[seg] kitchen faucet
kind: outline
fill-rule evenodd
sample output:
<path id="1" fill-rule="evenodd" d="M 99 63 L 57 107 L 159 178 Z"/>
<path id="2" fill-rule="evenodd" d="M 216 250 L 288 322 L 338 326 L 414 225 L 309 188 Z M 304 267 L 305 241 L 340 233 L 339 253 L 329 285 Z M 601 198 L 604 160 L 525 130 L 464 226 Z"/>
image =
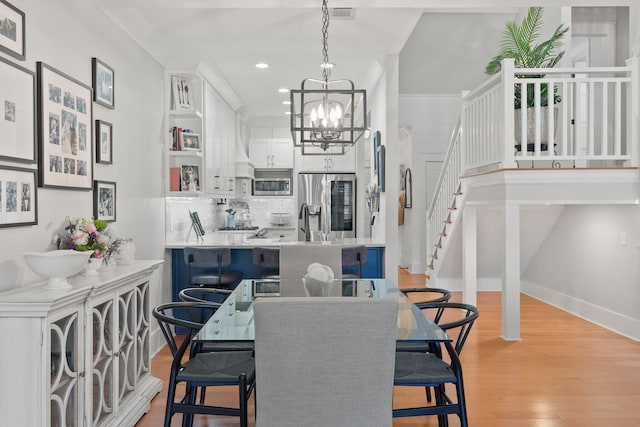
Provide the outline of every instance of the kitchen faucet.
<path id="1" fill-rule="evenodd" d="M 300 207 L 299 216 L 299 220 L 304 219 L 304 224 L 302 228 L 301 226 L 301 231 L 305 233 L 305 241 L 311 241 L 311 233 L 309 221 L 309 208 L 306 203 L 302 203 Z"/>

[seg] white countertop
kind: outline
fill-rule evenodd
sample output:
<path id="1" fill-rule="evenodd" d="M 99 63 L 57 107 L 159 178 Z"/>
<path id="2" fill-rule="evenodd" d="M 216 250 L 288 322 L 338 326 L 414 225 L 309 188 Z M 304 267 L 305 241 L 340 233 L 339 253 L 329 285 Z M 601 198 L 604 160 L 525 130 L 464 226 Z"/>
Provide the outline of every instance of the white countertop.
<path id="1" fill-rule="evenodd" d="M 300 241 L 281 241 L 280 239 L 260 238 L 248 238 L 247 234 L 235 233 L 223 233 L 216 232 L 206 234 L 203 240 L 198 240 L 194 237 L 190 237 L 188 241 L 182 241 L 166 242 L 165 248 L 170 249 L 180 249 L 186 246 L 228 246 L 231 248 L 249 248 L 261 246 L 302 245 L 362 245 L 376 247 L 384 247 L 385 243 L 377 239 L 365 238 L 348 238 L 332 241 L 325 242 L 317 241 L 310 242 Z"/>

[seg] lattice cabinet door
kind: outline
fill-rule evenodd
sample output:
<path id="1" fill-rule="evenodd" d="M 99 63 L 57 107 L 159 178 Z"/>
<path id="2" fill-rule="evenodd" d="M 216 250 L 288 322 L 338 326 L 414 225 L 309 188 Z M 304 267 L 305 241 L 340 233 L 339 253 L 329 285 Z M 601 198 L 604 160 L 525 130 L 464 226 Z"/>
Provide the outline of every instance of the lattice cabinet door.
<path id="1" fill-rule="evenodd" d="M 149 281 L 136 286 L 136 356 L 137 368 L 136 372 L 138 380 L 150 372 L 150 318 L 149 295 Z"/>
<path id="2" fill-rule="evenodd" d="M 137 340 L 136 321 L 136 317 L 137 287 L 117 296 L 118 308 L 118 342 L 117 346 L 118 362 L 118 392 L 117 397 L 119 402 L 125 400 L 127 396 L 135 390 L 137 376 L 136 363 L 136 344 Z"/>
<path id="3" fill-rule="evenodd" d="M 50 415 L 50 427 L 72 427 L 81 426 L 83 413 L 81 397 L 84 390 L 84 368 L 81 348 L 82 326 L 82 311 L 73 311 L 49 323 L 50 345 Z"/>
<path id="4" fill-rule="evenodd" d="M 113 297 L 94 305 L 90 308 L 91 342 L 91 381 L 92 393 L 91 406 L 92 426 L 107 425 L 113 418 L 115 407 L 115 397 L 116 383 L 115 366 L 117 355 L 115 350 L 115 322 L 114 311 L 115 301 Z"/>

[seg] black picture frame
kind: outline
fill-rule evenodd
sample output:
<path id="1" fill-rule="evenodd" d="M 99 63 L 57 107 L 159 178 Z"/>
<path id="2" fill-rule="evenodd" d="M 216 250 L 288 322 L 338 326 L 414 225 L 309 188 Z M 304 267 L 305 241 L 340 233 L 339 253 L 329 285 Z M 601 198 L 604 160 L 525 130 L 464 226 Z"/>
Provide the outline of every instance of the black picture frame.
<path id="1" fill-rule="evenodd" d="M 375 131 L 373 135 L 372 142 L 373 148 L 374 166 L 373 168 L 374 172 L 377 172 L 379 167 L 378 164 L 378 150 L 381 144 L 381 135 L 380 131 Z"/>
<path id="2" fill-rule="evenodd" d="M 385 171 L 386 153 L 386 149 L 384 145 L 381 145 L 378 149 L 377 153 L 378 173 L 377 175 L 378 179 L 378 192 L 385 192 Z"/>
<path id="3" fill-rule="evenodd" d="M 103 164 L 113 164 L 113 127 L 112 123 L 101 120 L 95 120 L 95 138 L 96 162 Z"/>
<path id="4" fill-rule="evenodd" d="M 92 76 L 93 98 L 94 102 L 110 109 L 115 109 L 115 74 L 114 69 L 99 59 L 94 57 L 92 60 Z"/>
<path id="5" fill-rule="evenodd" d="M 0 117 L 0 159 L 34 164 L 36 161 L 36 130 L 37 126 L 36 113 L 36 77 L 35 73 L 10 61 L 0 57 L 0 106 L 1 112 Z"/>
<path id="6" fill-rule="evenodd" d="M 26 60 L 26 26 L 25 13 L 18 9 L 16 7 L 4 0 L 0 0 L 0 51 L 20 60 Z"/>
<path id="7" fill-rule="evenodd" d="M 0 166 L 0 227 L 5 227 L 37 225 L 38 221 L 37 210 L 37 192 L 36 171 L 33 169 L 29 169 L 7 166 Z"/>
<path id="8" fill-rule="evenodd" d="M 38 153 L 38 183 L 40 187 L 60 188 L 91 191 L 93 187 L 93 147 L 92 138 L 93 118 L 91 87 L 42 62 L 36 62 L 37 81 Z"/>
<path id="9" fill-rule="evenodd" d="M 116 219 L 116 182 L 95 180 L 94 182 L 93 201 L 93 217 L 108 222 L 114 222 Z"/>

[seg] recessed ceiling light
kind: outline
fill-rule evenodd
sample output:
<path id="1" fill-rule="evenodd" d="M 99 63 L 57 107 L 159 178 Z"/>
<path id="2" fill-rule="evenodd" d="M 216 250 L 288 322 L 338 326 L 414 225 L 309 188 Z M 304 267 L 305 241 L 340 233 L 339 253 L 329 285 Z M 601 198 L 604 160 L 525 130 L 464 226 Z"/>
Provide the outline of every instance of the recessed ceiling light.
<path id="1" fill-rule="evenodd" d="M 289 111 L 287 111 L 283 114 L 287 115 L 291 115 L 291 112 Z"/>
<path id="2" fill-rule="evenodd" d="M 255 64 L 255 67 L 261 69 L 265 69 L 269 67 L 269 65 L 268 63 L 260 62 Z"/>
<path id="3" fill-rule="evenodd" d="M 278 92 L 283 93 L 288 93 L 289 91 L 289 89 L 285 88 L 282 88 L 278 89 Z"/>
<path id="4" fill-rule="evenodd" d="M 332 68 L 336 65 L 334 63 L 328 62 L 324 62 L 319 65 L 323 68 Z"/>
<path id="5" fill-rule="evenodd" d="M 282 104 L 286 105 L 290 105 L 291 103 L 291 101 L 282 101 Z"/>

